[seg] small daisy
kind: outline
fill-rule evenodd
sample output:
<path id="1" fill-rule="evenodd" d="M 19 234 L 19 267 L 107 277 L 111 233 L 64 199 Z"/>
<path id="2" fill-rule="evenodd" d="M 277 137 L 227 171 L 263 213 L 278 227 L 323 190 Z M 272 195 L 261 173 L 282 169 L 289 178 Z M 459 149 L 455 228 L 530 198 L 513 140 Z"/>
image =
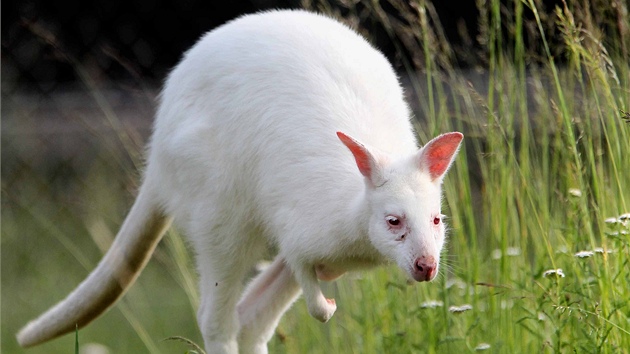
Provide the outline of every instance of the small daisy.
<path id="1" fill-rule="evenodd" d="M 544 272 L 543 273 L 543 277 L 547 277 L 554 276 L 562 278 L 565 277 L 565 274 L 564 274 L 562 269 L 558 268 L 559 269 L 553 269 L 547 270 Z"/>
<path id="2" fill-rule="evenodd" d="M 467 288 L 467 284 L 462 280 L 458 278 L 450 278 L 446 283 L 446 288 L 449 289 L 455 286 L 460 289 L 463 290 Z"/>
<path id="3" fill-rule="evenodd" d="M 521 249 L 518 247 L 508 247 L 506 251 L 506 254 L 509 256 L 519 256 L 521 253 Z"/>
<path id="4" fill-rule="evenodd" d="M 462 313 L 467 311 L 472 310 L 472 306 L 468 304 L 463 304 L 465 305 L 457 306 L 451 306 L 449 307 L 449 311 L 453 313 Z"/>
<path id="5" fill-rule="evenodd" d="M 442 301 L 434 300 L 430 300 L 421 304 L 420 308 L 435 308 L 444 306 Z"/>
<path id="6" fill-rule="evenodd" d="M 506 252 L 505 251 L 506 256 L 517 256 L 521 255 L 521 249 L 518 247 L 507 247 Z M 492 259 L 497 260 L 501 258 L 502 258 L 503 254 L 501 250 L 500 249 L 496 249 L 492 251 L 491 255 Z"/>
<path id="7" fill-rule="evenodd" d="M 580 258 L 587 258 L 593 256 L 594 252 L 592 251 L 580 251 L 576 253 L 575 252 L 574 256 Z"/>
<path id="8" fill-rule="evenodd" d="M 502 300 L 500 303 L 500 308 L 503 309 L 509 309 L 513 308 L 514 302 L 513 304 L 513 300 Z"/>
<path id="9" fill-rule="evenodd" d="M 490 344 L 486 343 L 480 343 L 475 347 L 475 351 L 483 351 L 488 349 L 492 346 Z"/>
<path id="10" fill-rule="evenodd" d="M 561 253 L 565 254 L 568 253 L 568 249 L 566 245 L 561 245 L 557 247 L 556 253 Z"/>
<path id="11" fill-rule="evenodd" d="M 621 215 L 617 218 L 621 221 L 624 222 L 630 220 L 630 213 L 625 213 Z"/>
<path id="12" fill-rule="evenodd" d="M 582 194 L 581 190 L 574 188 L 570 188 L 568 191 L 569 195 L 573 196 L 574 197 L 581 197 L 582 195 Z"/>
<path id="13" fill-rule="evenodd" d="M 603 221 L 607 224 L 612 225 L 619 223 L 619 220 L 617 218 L 613 217 L 608 217 L 610 218 L 607 218 Z"/>

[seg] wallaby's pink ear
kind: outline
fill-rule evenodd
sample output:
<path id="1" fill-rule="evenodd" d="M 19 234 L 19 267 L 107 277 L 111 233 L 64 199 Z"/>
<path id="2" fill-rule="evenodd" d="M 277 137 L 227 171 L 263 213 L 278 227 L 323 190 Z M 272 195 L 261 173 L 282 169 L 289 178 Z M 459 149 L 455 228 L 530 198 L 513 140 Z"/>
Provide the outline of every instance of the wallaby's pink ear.
<path id="1" fill-rule="evenodd" d="M 452 132 L 443 134 L 433 139 L 422 148 L 419 153 L 419 164 L 420 168 L 428 171 L 433 181 L 441 179 L 447 171 L 454 160 L 463 138 L 463 134 L 456 132 Z"/>
<path id="2" fill-rule="evenodd" d="M 373 187 L 382 184 L 382 170 L 375 156 L 362 144 L 353 138 L 341 132 L 337 132 L 337 136 L 341 141 L 352 153 L 355 159 L 358 168 L 361 174 L 366 177 Z"/>

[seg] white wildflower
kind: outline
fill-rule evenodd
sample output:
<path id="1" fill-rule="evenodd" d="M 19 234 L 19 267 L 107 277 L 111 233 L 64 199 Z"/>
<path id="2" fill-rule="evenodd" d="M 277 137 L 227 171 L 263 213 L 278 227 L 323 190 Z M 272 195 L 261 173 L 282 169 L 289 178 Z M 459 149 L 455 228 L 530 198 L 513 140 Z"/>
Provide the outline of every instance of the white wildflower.
<path id="1" fill-rule="evenodd" d="M 449 289 L 455 286 L 460 289 L 462 290 L 466 289 L 467 285 L 464 281 L 458 278 L 451 278 L 453 279 L 449 279 L 446 283 L 446 288 Z"/>
<path id="2" fill-rule="evenodd" d="M 556 276 L 561 278 L 565 277 L 565 275 L 562 269 L 558 268 L 559 269 L 550 269 L 543 272 L 543 277 L 545 277 Z"/>
<path id="3" fill-rule="evenodd" d="M 449 307 L 449 311 L 453 313 L 462 313 L 467 311 L 472 310 L 472 306 L 468 304 L 463 304 L 465 305 L 457 306 L 451 306 Z"/>
<path id="4" fill-rule="evenodd" d="M 95 343 L 90 343 L 82 345 L 81 349 L 79 353 L 82 354 L 109 354 L 110 352 L 109 348 L 101 344 Z"/>
<path id="5" fill-rule="evenodd" d="M 490 344 L 486 343 L 480 343 L 475 347 L 475 351 L 483 351 L 488 349 L 492 346 Z"/>
<path id="6" fill-rule="evenodd" d="M 420 308 L 435 308 L 444 306 L 442 301 L 434 300 L 430 300 L 421 304 Z"/>
<path id="7" fill-rule="evenodd" d="M 537 316 L 538 321 L 544 321 L 548 318 L 547 317 L 543 312 L 539 312 Z"/>
<path id="8" fill-rule="evenodd" d="M 607 218 L 603 221 L 607 224 L 612 225 L 619 223 L 619 220 L 617 218 L 613 217 L 608 217 L 610 218 Z"/>
<path id="9" fill-rule="evenodd" d="M 506 251 L 506 254 L 509 256 L 519 256 L 521 253 L 521 249 L 518 247 L 508 247 Z"/>
<path id="10" fill-rule="evenodd" d="M 507 247 L 506 252 L 505 251 L 506 256 L 517 256 L 521 255 L 521 249 L 518 247 Z M 500 249 L 496 249 L 492 251 L 491 255 L 492 259 L 497 260 L 503 257 L 503 253 Z"/>
<path id="11" fill-rule="evenodd" d="M 513 304 L 513 300 L 509 299 L 511 300 L 501 300 L 500 304 L 500 308 L 503 309 L 509 309 L 513 308 L 514 302 Z"/>
<path id="12" fill-rule="evenodd" d="M 605 253 L 612 253 L 615 251 L 608 249 L 609 250 L 605 250 L 601 247 L 597 247 L 593 249 L 593 252 L 602 254 Z"/>
<path id="13" fill-rule="evenodd" d="M 617 218 L 621 221 L 624 222 L 630 220 L 630 213 L 625 213 L 621 215 Z"/>
<path id="14" fill-rule="evenodd" d="M 568 191 L 569 194 L 574 197 L 581 197 L 582 195 L 582 194 L 581 190 L 574 188 L 570 188 Z"/>
<path id="15" fill-rule="evenodd" d="M 580 258 L 587 258 L 593 256 L 594 252 L 592 251 L 580 251 L 576 253 L 575 252 L 574 256 Z"/>

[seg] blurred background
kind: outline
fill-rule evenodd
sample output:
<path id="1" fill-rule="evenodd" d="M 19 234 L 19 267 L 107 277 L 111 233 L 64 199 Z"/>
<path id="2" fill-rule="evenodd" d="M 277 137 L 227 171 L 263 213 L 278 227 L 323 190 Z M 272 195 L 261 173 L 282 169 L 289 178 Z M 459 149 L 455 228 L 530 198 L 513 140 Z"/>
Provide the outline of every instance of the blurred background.
<path id="1" fill-rule="evenodd" d="M 446 1 L 422 2 L 422 9 L 428 13 L 419 14 L 419 3 L 402 1 L 341 1 L 291 0 L 220 1 L 100 0 L 86 2 L 28 0 L 4 2 L 2 6 L 2 169 L 3 185 L 10 190 L 14 180 L 20 179 L 23 164 L 49 170 L 46 178 L 66 180 L 90 156 L 86 152 L 94 141 L 87 132 L 109 136 L 120 134 L 119 130 L 132 127 L 128 144 L 135 144 L 134 149 L 141 148 L 149 132 L 157 94 L 168 72 L 203 33 L 242 14 L 278 8 L 303 8 L 323 12 L 338 18 L 362 33 L 385 54 L 409 87 L 409 73 L 420 73 L 428 68 L 424 49 L 434 51 L 430 70 L 457 68 L 464 77 L 477 83 L 483 93 L 487 88 L 488 46 L 487 32 L 489 13 L 473 1 Z M 532 64 L 536 65 L 542 55 L 542 44 L 531 13 L 525 13 L 524 18 L 529 19 L 523 35 Z M 553 18 L 544 9 L 554 9 L 562 0 L 537 1 L 552 49 L 560 42 Z M 428 37 L 419 24 L 420 16 L 429 22 L 421 25 L 436 29 L 428 48 L 423 43 Z M 500 32 L 507 34 L 514 29 L 510 20 L 500 23 Z M 426 95 L 425 83 L 420 79 L 412 93 Z M 499 43 L 501 50 L 510 50 L 515 45 L 510 39 Z M 514 16 L 507 3 L 500 9 L 507 18 Z M 410 100 L 418 119 L 425 115 Z"/>
<path id="2" fill-rule="evenodd" d="M 113 239 L 135 196 L 161 84 L 185 51 L 206 32 L 242 14 L 278 8 L 300 8 L 329 14 L 357 30 L 386 55 L 400 76 L 418 127 L 420 142 L 448 129 L 465 132 L 467 142 L 445 184 L 445 206 L 452 229 L 442 277 L 431 286 L 411 288 L 400 273 L 387 268 L 358 279 L 350 277 L 328 285 L 324 292 L 336 295 L 341 311 L 325 326 L 310 320 L 303 304 L 298 303 L 284 319 L 270 347 L 273 353 L 364 353 L 471 352 L 488 344 L 493 352 L 621 352 L 630 345 L 627 263 L 630 240 L 622 238 L 629 225 L 619 217 L 611 229 L 604 219 L 628 212 L 630 176 L 630 116 L 627 112 L 630 99 L 630 36 L 627 0 L 432 0 L 273 0 L 227 1 L 97 0 L 91 1 L 23 0 L 2 2 L 1 55 L 2 296 L 0 353 L 21 353 L 13 335 L 27 321 L 63 298 L 92 270 Z M 201 343 L 194 319 L 198 300 L 192 256 L 175 229 L 163 240 L 141 278 L 116 307 L 79 333 L 83 344 L 97 341 L 108 353 L 182 353 L 186 345 L 161 339 L 180 334 Z M 577 264 L 572 252 L 598 247 L 616 249 L 616 255 Z M 70 335 L 26 353 L 68 353 L 75 345 Z M 569 268 L 570 288 L 540 276 L 551 266 Z M 578 306 L 591 312 L 587 320 L 557 310 Z M 471 304 L 474 310 L 453 316 L 447 305 Z"/>
<path id="3" fill-rule="evenodd" d="M 57 87 L 81 81 L 72 62 L 77 60 L 96 80 L 127 81 L 138 80 L 160 82 L 185 51 L 205 32 L 237 16 L 258 11 L 281 8 L 304 8 L 317 9 L 346 18 L 353 27 L 361 29 L 390 59 L 400 69 L 402 59 L 409 60 L 410 53 L 404 51 L 404 45 L 387 31 L 375 15 L 386 16 L 393 22 L 408 22 L 392 2 L 384 1 L 377 3 L 353 1 L 326 2 L 291 0 L 226 1 L 228 2 L 195 0 L 176 2 L 154 0 L 112 1 L 97 0 L 79 4 L 68 1 L 36 1 L 30 0 L 3 4 L 2 39 L 3 94 L 29 89 L 48 94 Z M 479 13 L 473 1 L 448 1 L 432 3 L 434 20 L 441 22 L 445 35 L 454 48 L 458 64 L 470 66 L 479 63 L 472 48 L 479 45 L 476 40 L 479 27 L 477 22 Z M 408 3 L 401 2 L 396 5 L 412 8 Z M 553 6 L 560 2 L 545 1 Z"/>

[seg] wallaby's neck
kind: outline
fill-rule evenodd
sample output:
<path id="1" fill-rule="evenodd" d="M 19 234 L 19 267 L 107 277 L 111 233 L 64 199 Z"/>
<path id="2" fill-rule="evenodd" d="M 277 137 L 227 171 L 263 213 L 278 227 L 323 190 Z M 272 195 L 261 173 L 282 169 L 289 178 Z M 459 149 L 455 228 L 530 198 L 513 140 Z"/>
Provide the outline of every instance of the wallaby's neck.
<path id="1" fill-rule="evenodd" d="M 340 221 L 343 226 L 339 229 L 344 231 L 342 237 L 346 244 L 344 248 L 351 256 L 367 260 L 377 260 L 381 259 L 381 255 L 373 246 L 369 238 L 370 209 L 367 186 L 363 186 L 353 197 L 348 199 L 349 201 L 340 215 L 343 219 Z"/>

